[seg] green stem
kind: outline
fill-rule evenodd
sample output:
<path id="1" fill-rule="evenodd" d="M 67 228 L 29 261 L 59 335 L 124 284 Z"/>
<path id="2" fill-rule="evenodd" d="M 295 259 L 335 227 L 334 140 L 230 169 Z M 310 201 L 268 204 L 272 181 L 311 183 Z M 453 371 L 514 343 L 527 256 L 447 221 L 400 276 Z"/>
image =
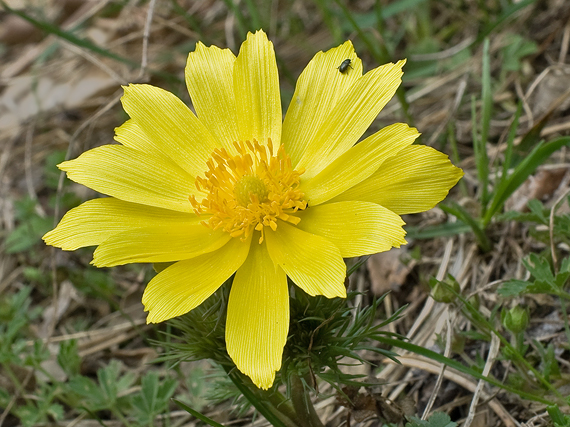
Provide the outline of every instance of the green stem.
<path id="1" fill-rule="evenodd" d="M 276 391 L 274 392 L 267 392 L 267 399 L 271 404 L 274 408 L 282 413 L 290 419 L 297 423 L 300 423 L 298 416 L 290 402 L 284 395 Z"/>
<path id="2" fill-rule="evenodd" d="M 131 425 L 128 421 L 128 420 L 121 412 L 114 403 L 111 408 L 110 406 L 110 411 L 122 422 L 124 426 L 129 427 L 131 427 Z"/>
<path id="3" fill-rule="evenodd" d="M 303 385 L 301 380 L 297 374 L 293 374 L 291 377 L 291 396 L 294 408 L 299 417 L 302 422 L 301 427 L 325 427 L 317 415 L 309 395 Z"/>
<path id="4" fill-rule="evenodd" d="M 497 331 L 489 321 L 465 300 L 461 295 L 454 291 L 451 287 L 447 286 L 463 304 L 464 308 L 466 309 L 465 313 L 469 313 L 470 320 L 479 328 L 484 331 L 486 330 L 494 333 L 498 337 L 509 353 L 513 355 L 513 362 L 518 365 L 521 370 L 525 375 L 529 376 L 530 372 L 538 382 L 557 397 L 563 400 L 563 397 L 558 390 L 537 371 L 525 358 L 517 349 L 513 347 L 505 337 Z M 509 389 L 504 385 L 499 385 L 506 390 Z M 524 397 L 521 393 L 514 391 L 521 396 Z M 488 378 L 483 378 L 489 382 L 490 382 Z M 534 400 L 540 401 L 538 398 Z"/>
<path id="5" fill-rule="evenodd" d="M 279 392 L 263 392 L 252 384 L 245 384 L 243 375 L 238 372 L 234 367 L 223 364 L 223 368 L 226 372 L 231 380 L 249 402 L 275 427 L 298 427 L 300 424 L 296 415 L 284 397 L 279 398 Z"/>

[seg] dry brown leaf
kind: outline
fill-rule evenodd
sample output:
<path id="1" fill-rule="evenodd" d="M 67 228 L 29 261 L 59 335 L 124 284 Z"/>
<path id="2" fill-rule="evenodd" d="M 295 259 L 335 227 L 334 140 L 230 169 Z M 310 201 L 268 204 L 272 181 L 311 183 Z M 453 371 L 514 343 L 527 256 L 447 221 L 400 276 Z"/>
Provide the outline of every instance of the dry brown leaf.
<path id="1" fill-rule="evenodd" d="M 405 280 L 411 269 L 411 266 L 403 264 L 400 258 L 406 251 L 402 248 L 395 248 L 390 251 L 376 254 L 371 256 L 367 262 L 371 284 L 371 289 L 374 295 L 380 296 L 389 291 L 398 291 Z"/>
<path id="2" fill-rule="evenodd" d="M 64 280 L 61 284 L 59 288 L 57 303 L 54 302 L 53 304 L 45 309 L 43 313 L 43 322 L 39 331 L 38 334 L 41 338 L 48 338 L 49 333 L 55 323 L 59 321 L 69 306 L 72 300 L 78 300 L 79 296 L 77 291 L 73 285 L 69 280 Z"/>
<path id="3" fill-rule="evenodd" d="M 29 76 L 13 78 L 0 96 L 0 133 L 5 131 L 9 134 L 15 133 L 21 124 L 40 112 L 49 112 L 59 108 L 71 110 L 82 107 L 95 97 L 107 91 L 118 87 L 118 83 L 106 74 L 94 67 L 76 74 L 73 78 L 65 80 L 47 75 L 36 78 Z"/>
<path id="4" fill-rule="evenodd" d="M 528 178 L 512 195 L 505 204 L 506 210 L 513 210 L 519 212 L 523 212 L 528 210 L 527 205 L 530 200 L 535 199 L 545 202 L 549 201 L 552 197 L 559 189 L 564 177 L 569 170 L 567 166 L 561 166 L 556 168 L 542 168 L 534 175 Z"/>
<path id="5" fill-rule="evenodd" d="M 531 105 L 533 114 L 537 117 L 547 112 L 553 103 L 558 100 L 559 97 L 567 91 L 570 86 L 570 66 L 566 65 L 559 65 L 561 66 L 552 67 L 548 73 L 543 77 L 534 91 Z M 570 96 L 563 101 L 563 102 L 559 109 L 564 110 L 570 107 Z"/>

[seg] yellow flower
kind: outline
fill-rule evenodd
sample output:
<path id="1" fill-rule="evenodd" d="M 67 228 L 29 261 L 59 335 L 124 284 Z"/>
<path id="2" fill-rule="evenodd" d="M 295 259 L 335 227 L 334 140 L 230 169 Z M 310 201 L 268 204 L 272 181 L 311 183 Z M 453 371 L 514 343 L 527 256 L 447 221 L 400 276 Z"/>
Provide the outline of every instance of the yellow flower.
<path id="1" fill-rule="evenodd" d="M 349 41 L 326 52 L 318 52 L 300 76 L 293 97 L 283 122 L 277 69 L 273 46 L 262 30 L 248 36 L 237 57 L 229 50 L 199 44 L 189 56 L 184 75 L 196 114 L 170 92 L 145 84 L 125 86 L 122 105 L 131 118 L 116 130 L 116 145 L 100 146 L 58 166 L 73 180 L 112 197 L 90 200 L 67 213 L 56 228 L 44 236 L 45 243 L 68 250 L 97 245 L 92 263 L 100 268 L 132 263 L 176 262 L 151 279 L 142 297 L 149 323 L 161 322 L 195 309 L 235 273 L 227 307 L 226 334 L 227 351 L 237 367 L 262 389 L 270 388 L 279 369 L 289 327 L 288 278 L 310 295 L 323 295 L 329 298 L 346 296 L 344 258 L 382 252 L 406 243 L 400 215 L 428 210 L 442 200 L 463 174 L 445 155 L 427 146 L 412 145 L 419 132 L 402 123 L 392 124 L 356 144 L 371 123 L 394 94 L 401 81 L 403 62 L 386 64 L 362 75 L 362 64 Z M 351 66 L 341 72 L 337 67 L 348 58 Z"/>

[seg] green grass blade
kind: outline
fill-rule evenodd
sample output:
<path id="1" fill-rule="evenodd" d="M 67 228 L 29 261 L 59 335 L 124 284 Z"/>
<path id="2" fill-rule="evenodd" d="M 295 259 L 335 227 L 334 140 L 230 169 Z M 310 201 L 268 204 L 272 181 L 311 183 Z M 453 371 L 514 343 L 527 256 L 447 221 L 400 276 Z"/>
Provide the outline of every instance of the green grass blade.
<path id="1" fill-rule="evenodd" d="M 529 393 L 514 387 L 503 384 L 494 378 L 484 376 L 478 371 L 468 367 L 455 360 L 446 357 L 429 349 L 404 341 L 395 339 L 382 337 L 378 339 L 379 342 L 409 351 L 445 365 L 458 371 L 489 383 L 502 389 L 518 395 L 523 398 L 545 404 L 552 404 L 552 401 L 543 397 Z"/>
<path id="2" fill-rule="evenodd" d="M 475 103 L 473 98 L 472 101 L 473 139 L 474 151 L 478 177 L 481 187 L 480 199 L 482 215 L 485 215 L 489 198 L 488 184 L 489 176 L 489 161 L 486 148 L 488 138 L 492 108 L 492 100 L 490 74 L 489 51 L 489 40 L 485 39 L 483 50 L 482 75 L 482 103 L 479 136 L 476 132 L 477 127 L 475 123 L 476 118 Z"/>
<path id="3" fill-rule="evenodd" d="M 550 155 L 562 147 L 566 145 L 570 144 L 570 137 L 562 137 L 545 144 L 541 143 L 535 147 L 533 151 L 516 167 L 513 173 L 498 186 L 490 206 L 483 219 L 484 227 L 490 222 L 492 218 L 503 206 L 506 201 L 523 183 Z"/>
<path id="4" fill-rule="evenodd" d="M 470 227 L 476 238 L 479 246 L 484 252 L 488 252 L 492 249 L 492 245 L 480 223 L 474 218 L 462 207 L 456 203 L 453 203 L 451 206 L 440 204 L 440 208 L 446 213 L 451 214 L 455 216 Z"/>
<path id="5" fill-rule="evenodd" d="M 100 47 L 88 40 L 78 37 L 71 33 L 63 30 L 51 23 L 37 20 L 22 12 L 11 8 L 2 0 L 0 0 L 0 3 L 7 11 L 16 15 L 27 21 L 35 27 L 44 32 L 54 35 L 75 45 L 99 54 L 130 66 L 134 68 L 139 68 L 140 64 L 127 58 L 116 54 L 106 49 Z M 168 81 L 183 84 L 183 80 L 172 74 L 149 68 L 146 70 L 152 74 L 160 77 Z"/>
<path id="6" fill-rule="evenodd" d="M 190 29 L 198 34 L 198 39 L 208 46 L 210 44 L 208 38 L 204 33 L 201 28 L 198 21 L 194 17 L 192 14 L 188 13 L 188 11 L 178 4 L 177 0 L 171 0 L 171 4 L 173 11 L 183 18 L 187 24 Z"/>
<path id="7" fill-rule="evenodd" d="M 248 26 L 240 8 L 238 6 L 237 2 L 230 0 L 223 0 L 227 7 L 233 14 L 235 16 L 239 33 L 241 40 L 245 40 L 247 34 Z"/>
<path id="8" fill-rule="evenodd" d="M 551 117 L 551 114 L 548 114 L 543 117 L 536 123 L 533 126 L 529 131 L 524 134 L 521 141 L 514 149 L 515 154 L 513 158 L 513 163 L 519 164 L 523 159 L 538 143 L 541 139 L 541 134 L 548 121 Z"/>
<path id="9" fill-rule="evenodd" d="M 176 399 L 172 399 L 177 405 L 198 419 L 213 427 L 224 427 L 223 425 L 216 422 L 208 417 L 193 409 L 187 405 L 180 401 Z"/>
<path id="10" fill-rule="evenodd" d="M 414 10 L 418 6 L 423 3 L 427 3 L 428 0 L 401 0 L 399 1 L 393 1 L 387 4 L 382 9 L 382 17 L 385 19 L 389 18 L 407 10 Z"/>
<path id="11" fill-rule="evenodd" d="M 501 14 L 493 21 L 486 25 L 475 41 L 471 45 L 477 45 L 482 41 L 498 27 L 506 21 L 512 17 L 520 10 L 534 3 L 537 0 L 525 0 L 518 2 L 513 2 L 509 7 L 505 8 Z"/>
<path id="12" fill-rule="evenodd" d="M 486 143 L 488 139 L 492 109 L 492 94 L 491 87 L 490 64 L 490 57 L 489 48 L 490 44 L 489 39 L 485 39 L 483 46 L 482 71 L 482 99 L 481 122 L 481 135 L 480 135 L 482 142 Z"/>
<path id="13" fill-rule="evenodd" d="M 344 41 L 343 38 L 341 26 L 337 22 L 331 8 L 329 6 L 329 2 L 326 0 L 314 0 L 315 4 L 319 9 L 321 13 L 324 23 L 331 33 L 335 44 L 340 44 Z"/>
<path id="14" fill-rule="evenodd" d="M 469 232 L 472 230 L 470 226 L 460 221 L 453 223 L 447 223 L 431 227 L 421 228 L 423 227 L 404 227 L 407 233 L 406 238 L 413 240 L 431 239 L 440 237 L 453 236 L 460 234 Z"/>
<path id="15" fill-rule="evenodd" d="M 499 184 L 506 180 L 508 175 L 508 172 L 511 166 L 513 153 L 514 140 L 518 126 L 520 117 L 522 110 L 522 103 L 519 103 L 516 111 L 515 116 L 511 125 L 507 139 L 507 147 L 505 151 L 501 177 L 500 176 Z"/>
<path id="16" fill-rule="evenodd" d="M 251 21 L 250 30 L 252 25 L 255 31 L 256 30 L 264 28 L 260 15 L 258 11 L 258 6 L 256 5 L 255 4 L 253 0 L 245 0 L 245 3 L 249 12 L 250 17 Z"/>

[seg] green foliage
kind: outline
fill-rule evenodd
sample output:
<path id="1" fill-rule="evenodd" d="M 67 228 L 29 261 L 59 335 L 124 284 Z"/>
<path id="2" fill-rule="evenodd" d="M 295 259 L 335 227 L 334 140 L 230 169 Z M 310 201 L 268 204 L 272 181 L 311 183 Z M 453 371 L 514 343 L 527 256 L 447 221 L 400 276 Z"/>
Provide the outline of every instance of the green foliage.
<path id="1" fill-rule="evenodd" d="M 429 285 L 431 289 L 431 296 L 435 301 L 445 303 L 450 303 L 456 300 L 455 296 L 460 290 L 460 286 L 456 279 L 452 276 L 448 275 L 445 280 L 445 285 L 434 277 L 429 278 Z M 449 290 L 450 287 L 453 291 Z"/>
<path id="2" fill-rule="evenodd" d="M 512 34 L 507 37 L 506 45 L 502 50 L 502 57 L 503 59 L 501 63 L 504 71 L 520 71 L 522 66 L 522 61 L 526 56 L 534 54 L 538 51 L 538 47 L 535 42 L 518 34 Z"/>
<path id="3" fill-rule="evenodd" d="M 69 270 L 68 272 L 71 280 L 76 288 L 86 295 L 105 299 L 111 302 L 113 296 L 117 295 L 119 291 L 114 280 L 107 270 L 100 269 L 90 266 L 85 266 L 87 267 L 77 270 Z"/>
<path id="4" fill-rule="evenodd" d="M 274 385 L 269 391 L 263 392 L 254 387 L 250 380 L 238 372 L 225 350 L 225 303 L 230 289 L 226 284 L 201 305 L 185 315 L 168 322 L 177 330 L 166 333 L 167 340 L 159 342 L 171 351 L 158 360 L 186 361 L 212 359 L 230 374 L 230 378 L 239 392 L 225 384 L 217 388 L 225 392 L 217 395 L 217 399 L 233 397 L 236 405 L 243 407 L 243 402 L 237 398 L 242 394 L 266 417 L 274 418 L 272 406 L 263 406 L 263 400 L 283 400 L 277 389 L 280 381 L 288 386 L 289 397 L 292 375 L 301 378 L 305 386 L 312 388 L 304 379 L 314 375 L 329 383 L 339 391 L 343 385 L 364 385 L 358 381 L 362 376 L 342 373 L 339 368 L 339 362 L 346 363 L 346 358 L 353 359 L 355 364 L 368 363 L 360 355 L 364 349 L 396 360 L 393 352 L 374 345 L 384 337 L 398 336 L 382 330 L 385 326 L 399 318 L 403 308 L 384 321 L 377 322 L 377 313 L 384 298 L 376 300 L 369 307 L 350 307 L 348 303 L 357 293 L 350 293 L 347 299 L 329 299 L 321 296 L 310 297 L 296 286 L 291 294 L 291 321 L 288 340 L 284 350 L 282 366 Z"/>
<path id="5" fill-rule="evenodd" d="M 490 251 L 492 246 L 486 234 L 486 229 L 493 219 L 499 215 L 507 200 L 541 164 L 545 162 L 551 154 L 570 143 L 570 137 L 563 137 L 555 139 L 547 143 L 538 140 L 538 135 L 527 134 L 527 141 L 532 140 L 532 150 L 524 157 L 520 159 L 516 158 L 513 153 L 513 145 L 521 109 L 520 105 L 507 138 L 507 148 L 502 166 L 496 168 L 498 177 L 493 190 L 489 193 L 489 169 L 485 146 L 491 112 L 491 107 L 484 108 L 482 112 L 481 135 L 477 136 L 474 130 L 475 152 L 479 180 L 482 193 L 480 199 L 481 217 L 475 217 L 463 207 L 455 203 L 450 206 L 441 206 L 443 210 L 455 216 L 464 223 L 470 226 L 482 250 Z M 483 78 L 483 95 L 484 99 L 483 106 L 487 105 L 485 98 L 488 94 L 488 79 Z M 475 117 L 475 110 L 473 106 L 473 117 Z"/>
<path id="6" fill-rule="evenodd" d="M 17 293 L 0 300 L 0 371 L 24 397 L 17 400 L 11 409 L 11 413 L 18 418 L 22 426 L 34 426 L 64 420 L 65 407 L 94 414 L 100 411 L 109 411 L 128 426 L 126 414 L 137 420 L 137 425 L 145 425 L 152 426 L 157 415 L 167 412 L 169 402 L 178 384 L 176 380 L 167 377 L 159 380 L 158 375 L 152 372 L 142 377 L 140 391 L 135 394 L 127 393 L 137 379 L 134 373 L 126 372 L 118 361 L 114 360 L 97 371 L 97 381 L 80 374 L 81 359 L 78 352 L 78 346 L 75 340 L 62 341 L 57 356 L 57 362 L 70 379 L 66 382 L 58 382 L 42 369 L 42 363 L 52 357 L 46 346 L 29 331 L 31 322 L 38 318 L 42 310 L 31 306 L 31 287 L 24 287 Z M 0 406 L 7 408 L 12 398 L 12 394 L 0 387 Z M 35 377 L 35 371 L 40 371 L 51 380 L 46 381 Z M 28 385 L 32 384 L 33 390 L 23 392 L 24 382 Z M 33 400 L 25 396 L 34 395 Z"/>
<path id="7" fill-rule="evenodd" d="M 14 411 L 15 415 L 19 418 L 23 427 L 31 427 L 36 426 L 41 423 L 46 423 L 51 420 L 58 421 L 64 419 L 64 409 L 61 404 L 53 402 L 56 392 L 55 388 L 44 384 L 40 386 L 36 392 L 33 400 L 29 400 L 26 404 L 16 407 Z"/>
<path id="8" fill-rule="evenodd" d="M 564 415 L 560 409 L 557 405 L 552 405 L 547 407 L 548 413 L 554 424 L 554 427 L 570 427 L 570 415 Z"/>
<path id="9" fill-rule="evenodd" d="M 529 323 L 529 315 L 527 310 L 519 306 L 515 306 L 509 310 L 503 310 L 501 313 L 501 318 L 503 326 L 508 330 L 516 334 L 523 332 L 527 327 Z"/>
<path id="10" fill-rule="evenodd" d="M 66 152 L 62 150 L 51 152 L 46 158 L 43 172 L 46 186 L 53 190 L 57 190 L 59 182 L 61 172 L 56 166 L 64 161 L 65 162 Z"/>
<path id="11" fill-rule="evenodd" d="M 39 316 L 42 310 L 38 307 L 32 309 L 30 295 L 31 291 L 31 287 L 23 287 L 19 292 L 6 298 L 0 299 L 0 363 L 20 365 L 25 363 L 29 365 L 38 364 L 45 359 L 45 355 L 38 347 L 33 347 L 31 352 L 27 344 L 29 337 L 28 327 L 32 320 Z"/>
<path id="12" fill-rule="evenodd" d="M 208 376 L 212 383 L 211 388 L 205 393 L 205 397 L 211 402 L 216 404 L 220 404 L 223 402 L 230 402 L 232 407 L 231 411 L 238 417 L 244 417 L 251 408 L 252 407 L 252 403 L 248 401 L 223 368 L 219 365 L 212 363 L 212 368 Z M 192 403 L 191 407 L 198 409 L 196 405 Z"/>
<path id="13" fill-rule="evenodd" d="M 59 352 L 57 358 L 58 363 L 60 366 L 68 376 L 73 377 L 78 375 L 80 370 L 81 359 L 78 353 L 78 346 L 76 340 L 69 340 L 67 341 L 63 341 L 60 345 Z"/>
<path id="14" fill-rule="evenodd" d="M 394 353 L 373 344 L 383 337 L 395 335 L 381 329 L 399 318 L 403 309 L 398 310 L 392 317 L 377 323 L 376 314 L 384 298 L 376 299 L 369 307 L 350 307 L 344 299 L 330 300 L 322 296 L 310 297 L 298 288 L 295 288 L 295 295 L 291 302 L 291 323 L 288 341 L 284 351 L 283 365 L 280 373 L 285 382 L 289 384 L 289 378 L 292 374 L 304 379 L 309 375 L 315 375 L 328 382 L 334 387 L 363 384 L 357 381 L 362 375 L 343 374 L 339 366 L 339 362 L 348 363 L 345 358 L 352 359 L 356 364 L 367 363 L 360 355 L 361 350 L 367 350 L 397 360 Z M 357 293 L 350 293 L 347 298 L 348 302 L 355 297 Z"/>
<path id="15" fill-rule="evenodd" d="M 133 412 L 137 419 L 140 425 L 152 425 L 154 418 L 167 410 L 170 399 L 176 390 L 178 383 L 175 379 L 167 378 L 160 380 L 158 374 L 154 372 L 150 372 L 142 377 L 140 393 L 132 397 Z"/>
<path id="16" fill-rule="evenodd" d="M 549 225 L 549 210 L 545 208 L 543 204 L 539 200 L 535 199 L 532 199 L 528 202 L 527 207 L 530 212 L 509 211 L 497 217 L 500 221 L 508 221 L 510 220 L 522 222 L 533 222 L 537 224 L 545 225 Z"/>
<path id="17" fill-rule="evenodd" d="M 200 307 L 172 324 L 176 328 L 167 335 L 173 353 L 162 358 L 162 362 L 210 358 L 219 361 L 218 371 L 225 370 L 225 380 L 216 380 L 221 399 L 236 398 L 236 407 L 248 409 L 244 396 L 275 425 L 284 425 L 273 409 L 287 407 L 277 390 L 279 382 L 289 385 L 293 376 L 301 377 L 307 390 L 313 388 L 312 378 L 320 378 L 336 386 L 356 383 L 359 377 L 333 373 L 347 356 L 361 364 L 361 350 L 369 350 L 393 358 L 386 346 L 402 347 L 451 366 L 480 379 L 486 355 L 479 350 L 466 365 L 396 339 L 380 331 L 375 322 L 382 299 L 368 309 L 349 307 L 344 301 L 309 298 L 297 289 L 292 308 L 295 317 L 285 352 L 283 369 L 274 389 L 266 393 L 252 388 L 248 379 L 239 373 L 226 355 L 224 333 L 227 286 Z M 12 380 L 19 397 L 10 412 L 25 426 L 61 423 L 64 411 L 88 414 L 103 425 L 109 416 L 124 425 L 157 425 L 155 417 L 169 410 L 168 404 L 178 381 L 152 372 L 137 378 L 115 362 L 100 368 L 96 378 L 81 375 L 81 361 L 76 340 L 62 341 L 56 360 L 70 379 L 66 382 L 41 382 L 24 392 L 16 370 L 41 371 L 41 362 L 53 357 L 33 333 L 40 310 L 31 304 L 32 287 L 19 285 L 19 292 L 0 299 L 0 362 L 3 376 Z M 481 2 L 468 5 L 460 2 L 450 15 L 433 17 L 433 12 L 450 12 L 443 6 L 424 0 L 376 1 L 370 10 L 357 9 L 351 2 L 318 0 L 301 6 L 311 13 L 317 8 L 330 32 L 330 46 L 350 36 L 367 66 L 410 55 L 404 79 L 436 76 L 443 70 L 454 69 L 477 53 L 482 41 L 536 0 Z M 545 121 L 539 123 L 515 146 L 519 128 L 520 106 L 506 139 L 506 151 L 492 164 L 486 148 L 497 142 L 489 128 L 498 118 L 495 112 L 503 105 L 492 101 L 498 87 L 503 91 L 506 77 L 519 77 L 525 58 L 538 50 L 530 35 L 509 34 L 499 51 L 492 52 L 487 41 L 483 45 L 482 94 L 472 101 L 479 210 L 475 213 L 458 204 L 443 208 L 459 218 L 459 222 L 428 228 L 407 229 L 409 239 L 457 235 L 471 230 L 484 251 L 493 248 L 487 232 L 492 221 L 525 221 L 550 226 L 549 211 L 537 200 L 529 202 L 530 213 L 502 212 L 505 202 L 551 153 L 568 144 L 568 137 L 544 143 L 538 138 Z M 466 301 L 451 279 L 435 284 L 448 295 L 444 300 L 462 312 L 473 326 L 460 337 L 483 343 L 497 333 L 502 341 L 501 357 L 513 360 L 504 390 L 541 402 L 564 401 L 547 385 L 562 375 L 555 355 L 558 347 L 536 341 L 529 347 L 523 331 L 510 327 L 504 338 L 499 321 L 500 305 L 484 316 L 474 301 Z M 562 318 L 568 319 L 562 302 L 568 299 L 569 260 L 565 259 L 556 267 L 546 253 L 530 255 L 522 261 L 532 276 L 530 280 L 508 280 L 499 289 L 500 296 L 507 298 L 543 293 L 561 297 Z M 264 26 L 270 33 L 300 38 L 308 23 L 281 3 L 279 7 L 280 22 L 274 22 L 274 9 L 269 2 L 246 0 L 240 3 L 226 0 L 226 10 L 236 23 L 238 35 Z M 41 235 L 53 226 L 52 218 L 43 218 L 34 200 L 24 199 L 16 203 L 16 229 L 4 236 L 6 253 L 29 258 L 37 257 Z M 120 290 L 107 270 L 97 270 L 81 262 L 90 249 L 70 257 L 71 262 L 58 266 L 58 277 L 70 279 L 82 295 L 107 299 L 113 307 Z M 6 7 L 6 11 L 21 17 L 43 31 L 99 56 L 139 69 L 139 61 L 119 55 L 80 36 L 86 25 L 64 30 L 36 16 Z M 177 0 L 169 3 L 191 31 L 207 45 L 220 43 L 215 34 L 221 26 L 205 24 Z M 465 5 L 477 10 L 469 19 L 474 24 L 475 39 L 446 59 L 413 59 L 420 55 L 444 51 L 465 37 L 460 31 Z M 199 413 L 205 402 L 192 398 L 204 394 L 202 372 L 197 370 L 185 378 L 191 405 L 176 402 L 204 423 L 219 427 L 215 422 Z M 44 273 L 45 263 L 36 262 L 23 268 L 23 281 L 36 284 L 35 301 L 52 278 Z M 61 175 L 54 166 L 65 158 L 60 150 L 46 157 L 44 175 L 45 187 L 53 193 Z M 445 413 L 434 413 L 427 421 L 412 418 L 406 426 L 451 427 L 455 425 Z M 555 216 L 554 233 L 556 242 L 570 243 L 570 215 Z M 152 59 L 154 64 L 169 60 L 194 47 L 193 37 Z M 562 413 L 557 405 L 547 408 L 555 427 L 570 427 L 570 417 Z M 117 17 L 129 1 L 122 0 L 109 3 L 96 17 Z M 71 208 L 78 203 L 77 196 L 68 192 L 60 196 L 60 206 Z M 7 408 L 14 391 L 0 388 L 0 407 Z M 531 236 L 550 244 L 548 231 L 531 230 Z M 149 73 L 182 84 L 180 78 L 151 69 Z M 86 329 L 92 325 L 84 317 L 68 322 Z M 402 87 L 397 95 L 407 115 L 406 95 Z M 288 66 L 278 59 L 280 71 L 292 81 Z M 57 54 L 60 45 L 53 43 L 46 50 L 48 55 Z M 487 380 L 498 388 L 502 382 L 490 376 Z M 54 195 L 39 198 L 53 202 Z M 438 22 L 448 22 L 440 29 Z M 442 284 L 451 285 L 450 292 Z"/>
<path id="18" fill-rule="evenodd" d="M 541 359 L 541 371 L 547 381 L 551 381 L 555 378 L 560 378 L 560 369 L 556 358 L 554 346 L 551 343 L 545 348 L 543 344 L 536 340 L 533 341 Z"/>
<path id="19" fill-rule="evenodd" d="M 514 141 L 517 131 L 522 108 L 520 103 L 506 138 L 506 148 L 502 164 L 490 165 L 487 150 L 491 117 L 493 112 L 492 84 L 490 63 L 489 43 L 487 39 L 483 45 L 481 107 L 479 120 L 477 120 L 476 99 L 472 96 L 472 127 L 473 145 L 479 185 L 479 197 L 480 211 L 477 217 L 455 202 L 449 206 L 441 205 L 443 210 L 457 217 L 461 222 L 470 227 L 476 238 L 481 249 L 486 252 L 492 250 L 492 244 L 487 235 L 486 230 L 492 220 L 500 214 L 507 200 L 524 182 L 528 177 L 556 151 L 570 143 L 570 137 L 561 137 L 546 143 L 540 140 L 540 132 L 533 129 L 525 135 L 515 154 L 514 147 Z M 530 47 L 523 43 L 522 38 L 515 38 L 512 44 L 514 48 L 508 51 L 512 58 L 517 55 L 517 60 L 531 51 Z M 496 182 L 491 186 L 490 178 L 492 169 L 495 168 Z M 545 123 L 539 123 L 540 129 Z M 523 151 L 528 148 L 528 152 Z"/>
<path id="20" fill-rule="evenodd" d="M 166 343 L 162 341 L 156 342 L 165 346 L 170 350 L 170 354 L 163 356 L 158 360 L 194 361 L 210 359 L 221 365 L 227 365 L 234 366 L 226 352 L 225 341 L 225 304 L 229 295 L 229 287 L 227 282 L 208 299 L 185 315 L 170 320 L 169 323 L 176 331 L 163 333 L 167 340 Z"/>
<path id="21" fill-rule="evenodd" d="M 426 420 L 422 420 L 416 417 L 411 417 L 409 422 L 405 423 L 405 427 L 456 427 L 457 423 L 451 421 L 450 417 L 446 413 L 440 412 L 435 412 Z"/>
<path id="22" fill-rule="evenodd" d="M 6 253 L 11 254 L 24 252 L 29 250 L 37 244 L 41 242 L 41 237 L 53 227 L 53 218 L 41 216 L 36 210 L 37 202 L 30 198 L 25 198 L 15 202 L 16 212 L 16 218 L 20 224 L 6 237 L 5 243 L 6 247 Z"/>
<path id="23" fill-rule="evenodd" d="M 560 269 L 557 273 L 553 273 L 550 263 L 545 258 L 535 254 L 531 254 L 523 259 L 523 263 L 534 279 L 530 281 L 518 280 L 513 279 L 506 282 L 498 289 L 498 293 L 505 297 L 517 296 L 527 294 L 535 294 L 542 293 L 551 294 L 568 299 L 570 299 L 570 294 L 564 290 L 568 279 L 570 278 L 570 258 L 564 258 L 561 263 Z"/>
<path id="24" fill-rule="evenodd" d="M 127 390 L 133 383 L 136 377 L 131 373 L 127 373 L 121 374 L 121 365 L 117 360 L 112 360 L 110 364 L 98 370 L 97 375 L 98 383 L 85 376 L 78 376 L 71 378 L 68 384 L 68 389 L 73 395 L 69 396 L 70 400 L 75 400 L 75 405 L 86 409 L 92 412 L 112 408 L 124 407 L 129 404 L 127 397 L 121 397 L 121 393 Z"/>

